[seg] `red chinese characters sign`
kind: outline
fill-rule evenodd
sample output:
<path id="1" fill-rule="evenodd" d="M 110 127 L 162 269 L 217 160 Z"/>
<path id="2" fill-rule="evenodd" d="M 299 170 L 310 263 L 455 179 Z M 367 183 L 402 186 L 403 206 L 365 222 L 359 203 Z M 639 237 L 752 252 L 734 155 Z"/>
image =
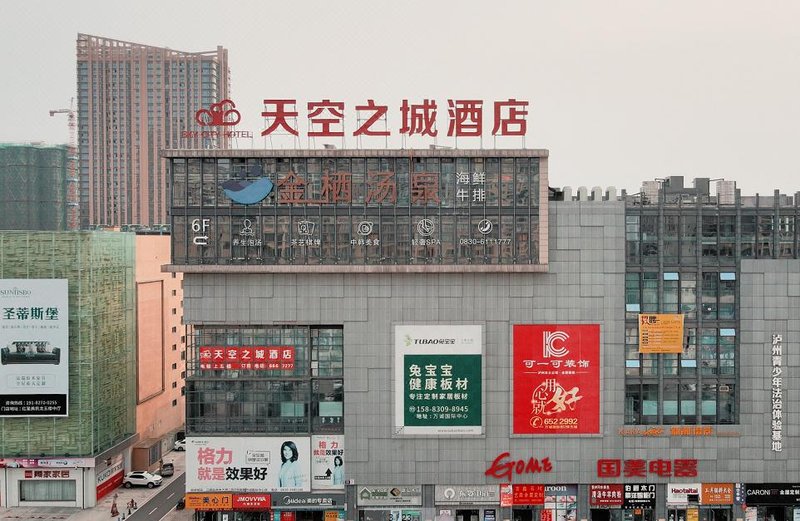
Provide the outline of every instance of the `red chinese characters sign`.
<path id="1" fill-rule="evenodd" d="M 233 370 L 294 370 L 295 352 L 294 347 L 284 346 L 199 346 L 199 352 L 200 370 L 226 369 Z"/>
<path id="2" fill-rule="evenodd" d="M 472 99 L 449 99 L 441 108 L 434 99 L 413 100 L 403 99 L 399 108 L 400 122 L 399 134 L 407 136 L 417 135 L 435 137 L 439 136 L 438 120 L 443 113 L 447 114 L 447 137 L 479 137 L 483 135 L 484 125 L 484 104 L 491 117 L 491 135 L 496 136 L 526 136 L 529 101 L 511 98 L 486 103 L 482 100 Z M 274 134 L 300 136 L 297 119 L 303 116 L 307 119 L 307 137 L 341 137 L 351 133 L 345 127 L 345 102 L 326 99 L 308 102 L 305 113 L 301 116 L 296 99 L 263 99 L 264 109 L 261 115 L 266 119 L 266 127 L 261 132 L 262 137 Z M 372 98 L 363 103 L 355 105 L 358 125 L 352 132 L 352 136 L 391 136 L 387 121 L 389 106 L 376 103 Z"/>
<path id="3" fill-rule="evenodd" d="M 591 484 L 589 487 L 589 502 L 591 506 L 622 507 L 623 503 L 623 484 Z"/>
<path id="4" fill-rule="evenodd" d="M 697 459 L 677 459 L 673 460 L 661 459 L 650 460 L 634 459 L 621 460 L 617 459 L 598 459 L 597 464 L 597 474 L 598 478 L 637 477 L 647 478 L 648 474 L 663 477 L 697 477 Z"/>
<path id="5" fill-rule="evenodd" d="M 513 484 L 512 499 L 513 505 L 543 505 L 545 497 L 545 486 L 540 484 Z"/>
<path id="6" fill-rule="evenodd" d="M 599 433 L 599 363 L 600 359 L 599 334 L 599 325 L 567 325 L 548 324 L 544 325 L 515 325 L 513 332 L 513 434 L 590 434 Z"/>

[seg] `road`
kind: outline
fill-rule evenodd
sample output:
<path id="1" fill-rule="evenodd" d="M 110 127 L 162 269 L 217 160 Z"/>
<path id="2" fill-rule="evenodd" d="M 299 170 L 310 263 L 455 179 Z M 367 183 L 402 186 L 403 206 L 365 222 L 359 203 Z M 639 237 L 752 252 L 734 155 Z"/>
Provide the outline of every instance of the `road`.
<path id="1" fill-rule="evenodd" d="M 127 518 L 126 521 L 145 521 L 160 520 L 170 512 L 184 495 L 185 489 L 185 473 L 178 476 L 167 485 L 162 485 L 160 491 L 151 499 L 146 504 L 140 505 L 138 509 Z"/>

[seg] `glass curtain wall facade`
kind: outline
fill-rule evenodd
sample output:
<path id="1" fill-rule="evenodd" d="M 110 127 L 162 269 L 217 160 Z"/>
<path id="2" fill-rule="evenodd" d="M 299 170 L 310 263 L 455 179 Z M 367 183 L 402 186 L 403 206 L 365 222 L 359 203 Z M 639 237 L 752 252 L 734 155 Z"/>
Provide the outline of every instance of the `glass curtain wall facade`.
<path id="1" fill-rule="evenodd" d="M 726 202 L 721 198 L 702 195 L 671 193 L 662 187 L 656 200 L 651 201 L 641 196 L 628 197 L 626 201 L 626 282 L 625 369 L 626 375 L 625 424 L 738 424 L 740 399 L 738 390 L 740 329 L 739 324 L 739 268 L 742 259 L 796 259 L 798 248 L 798 216 L 797 197 L 788 198 L 776 192 L 774 196 L 735 197 Z M 684 348 L 681 354 L 639 354 L 638 313 L 684 313 Z"/>
<path id="2" fill-rule="evenodd" d="M 0 279 L 67 279 L 69 300 L 69 416 L 62 418 L 0 418 L 0 457 L 40 456 L 44 457 L 89 456 L 98 454 L 133 436 L 135 432 L 136 364 L 135 323 L 134 234 L 97 232 L 0 232 Z"/>
<path id="3" fill-rule="evenodd" d="M 281 326 L 243 327 L 221 327 L 195 326 L 187 362 L 187 416 L 186 429 L 188 435 L 205 436 L 212 434 L 245 435 L 249 433 L 260 435 L 275 433 L 314 434 L 344 434 L 344 393 L 343 374 L 344 332 L 342 326 L 308 326 Z M 217 348 L 294 346 L 294 368 L 289 370 L 249 369 L 205 369 L 200 357 L 201 348 Z"/>
<path id="4" fill-rule="evenodd" d="M 225 148 L 228 138 L 183 137 L 183 132 L 196 129 L 195 112 L 229 97 L 230 88 L 227 50 L 221 47 L 207 52 L 184 52 L 79 33 L 77 43 L 78 133 L 80 197 L 82 229 L 92 225 L 118 226 L 127 224 L 153 225 L 167 223 L 168 188 L 165 160 L 159 156 L 161 150 L 169 148 Z"/>

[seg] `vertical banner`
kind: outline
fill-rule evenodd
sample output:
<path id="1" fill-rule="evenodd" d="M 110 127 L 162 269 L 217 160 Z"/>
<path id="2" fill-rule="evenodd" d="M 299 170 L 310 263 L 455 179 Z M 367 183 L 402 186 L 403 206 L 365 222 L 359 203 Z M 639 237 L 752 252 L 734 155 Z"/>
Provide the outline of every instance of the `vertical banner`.
<path id="1" fill-rule="evenodd" d="M 53 416 L 68 416 L 68 354 L 69 330 L 68 283 L 66 279 L 1 279 L 0 284 L 0 417 Z"/>
<path id="2" fill-rule="evenodd" d="M 344 435 L 318 435 L 311 438 L 312 456 L 312 490 L 344 490 L 345 474 Z"/>
<path id="3" fill-rule="evenodd" d="M 513 434 L 599 434 L 599 412 L 600 362 L 599 325 L 568 325 L 549 324 L 545 325 L 515 325 L 513 329 Z"/>
<path id="4" fill-rule="evenodd" d="M 395 365 L 394 370 L 395 434 L 450 435 L 456 434 L 475 435 L 483 433 L 482 420 L 482 325 L 396 325 L 395 330 Z"/>

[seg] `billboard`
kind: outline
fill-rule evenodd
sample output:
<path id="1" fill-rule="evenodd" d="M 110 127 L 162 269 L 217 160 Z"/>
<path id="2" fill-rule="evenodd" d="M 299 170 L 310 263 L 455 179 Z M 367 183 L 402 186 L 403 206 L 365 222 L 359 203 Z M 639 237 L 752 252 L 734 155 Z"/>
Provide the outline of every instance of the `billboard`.
<path id="1" fill-rule="evenodd" d="M 345 469 L 344 436 L 340 435 L 318 435 L 311 438 L 312 454 L 312 489 L 317 490 L 344 490 L 345 480 Z"/>
<path id="2" fill-rule="evenodd" d="M 394 434 L 429 435 L 478 435 L 483 433 L 482 418 L 482 325 L 396 325 L 395 330 L 395 365 L 394 369 L 395 421 Z"/>
<path id="3" fill-rule="evenodd" d="M 684 341 L 683 334 L 684 314 L 639 314 L 639 353 L 666 353 L 679 354 L 683 352 Z"/>
<path id="4" fill-rule="evenodd" d="M 66 279 L 0 279 L 0 417 L 68 416 L 68 349 L 69 335 L 68 284 Z"/>
<path id="5" fill-rule="evenodd" d="M 539 324 L 535 325 L 513 325 L 513 434 L 599 434 L 600 403 L 599 398 L 600 376 L 600 365 L 599 324 Z"/>
<path id="6" fill-rule="evenodd" d="M 188 437 L 186 443 L 186 492 L 271 492 L 310 491 L 310 475 L 311 451 L 310 437 Z"/>

